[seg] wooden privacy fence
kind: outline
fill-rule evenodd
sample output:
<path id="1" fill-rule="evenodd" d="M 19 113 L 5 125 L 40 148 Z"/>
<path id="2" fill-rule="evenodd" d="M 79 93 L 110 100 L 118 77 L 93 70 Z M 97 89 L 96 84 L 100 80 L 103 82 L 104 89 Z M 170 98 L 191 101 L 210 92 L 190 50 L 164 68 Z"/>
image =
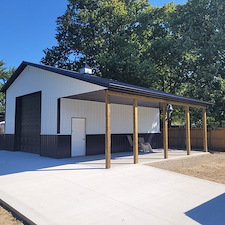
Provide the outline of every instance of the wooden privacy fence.
<path id="1" fill-rule="evenodd" d="M 208 130 L 208 148 L 212 150 L 220 150 L 225 151 L 225 128 L 217 128 L 213 129 L 211 128 L 209 129 Z M 183 128 L 169 128 L 169 147 L 172 148 L 180 148 L 182 149 L 186 147 L 186 132 L 185 128 L 181 127 Z M 203 149 L 203 128 L 191 128 L 191 145 L 192 149 Z"/>

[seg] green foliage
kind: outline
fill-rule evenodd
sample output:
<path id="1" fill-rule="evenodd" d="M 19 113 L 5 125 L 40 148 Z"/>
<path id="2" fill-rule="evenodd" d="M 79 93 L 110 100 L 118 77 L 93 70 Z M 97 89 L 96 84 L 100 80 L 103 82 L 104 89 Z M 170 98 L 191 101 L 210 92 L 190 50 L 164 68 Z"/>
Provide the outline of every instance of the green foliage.
<path id="1" fill-rule="evenodd" d="M 159 80 L 158 69 L 154 62 L 154 58 L 151 57 L 151 46 L 153 41 L 158 42 L 162 35 L 166 36 L 166 32 L 162 22 L 163 22 L 165 12 L 168 12 L 168 6 L 162 9 L 153 7 L 145 0 L 100 0 L 96 1 L 88 0 L 84 1 L 78 0 L 72 0 L 68 6 L 67 10 L 63 16 L 58 18 L 57 37 L 58 45 L 44 51 L 46 55 L 42 60 L 42 63 L 59 67 L 76 70 L 85 61 L 97 70 L 96 75 L 104 77 L 152 88 L 156 87 Z"/>
<path id="2" fill-rule="evenodd" d="M 221 0 L 189 0 L 186 5 L 178 6 L 176 11 L 173 15 L 170 26 L 175 36 L 179 37 L 178 44 L 180 41 L 181 51 L 183 52 L 184 66 L 186 69 L 186 74 L 184 70 L 183 76 L 186 77 L 184 88 L 181 94 L 191 97 L 211 102 L 213 105 L 210 107 L 208 115 L 209 117 L 208 121 L 211 126 L 223 126 L 225 123 L 225 101 L 224 97 L 225 93 L 225 59 L 225 27 L 223 22 L 225 15 L 225 2 Z M 192 113 L 194 123 L 198 124 L 200 120 L 198 114 Z"/>
<path id="3" fill-rule="evenodd" d="M 15 70 L 15 68 L 12 68 L 8 70 L 6 69 L 8 68 L 4 67 L 5 63 L 1 60 L 0 61 L 0 88 L 2 88 L 2 87 L 7 81 L 14 72 Z M 4 113 L 5 111 L 5 94 L 1 92 L 0 95 L 0 113 Z"/>
<path id="4" fill-rule="evenodd" d="M 160 7 L 152 7 L 147 0 L 70 0 L 64 15 L 57 19 L 57 46 L 44 50 L 45 54 L 42 63 L 67 69 L 76 70 L 85 62 L 96 69 L 96 76 L 100 76 L 168 92 L 211 102 L 213 104 L 208 113 L 209 117 L 208 122 L 211 126 L 225 126 L 225 28 L 224 24 L 225 12 L 225 0 L 190 0 L 185 4 L 176 6 L 173 2 Z M 200 111 L 193 108 L 191 122 L 198 127 L 201 123 L 202 116 Z M 177 110 L 174 122 L 181 121 L 182 110 Z"/>

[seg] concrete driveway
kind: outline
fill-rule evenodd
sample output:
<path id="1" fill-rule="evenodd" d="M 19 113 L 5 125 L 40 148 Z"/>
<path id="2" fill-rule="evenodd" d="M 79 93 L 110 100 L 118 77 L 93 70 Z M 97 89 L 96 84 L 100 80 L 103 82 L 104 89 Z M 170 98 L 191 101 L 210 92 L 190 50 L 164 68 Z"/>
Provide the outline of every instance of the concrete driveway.
<path id="1" fill-rule="evenodd" d="M 225 185 L 199 179 L 162 170 L 141 164 L 136 165 L 132 164 L 124 164 L 123 166 L 115 167 L 109 170 L 103 169 L 100 165 L 105 163 L 102 158 L 98 156 L 86 158 L 68 159 L 52 159 L 46 158 L 33 154 L 17 152 L 0 151 L 0 199 L 6 202 L 32 221 L 39 225 L 112 225 L 118 225 L 122 224 L 131 225 L 183 225 L 187 224 L 224 225 L 225 217 Z"/>

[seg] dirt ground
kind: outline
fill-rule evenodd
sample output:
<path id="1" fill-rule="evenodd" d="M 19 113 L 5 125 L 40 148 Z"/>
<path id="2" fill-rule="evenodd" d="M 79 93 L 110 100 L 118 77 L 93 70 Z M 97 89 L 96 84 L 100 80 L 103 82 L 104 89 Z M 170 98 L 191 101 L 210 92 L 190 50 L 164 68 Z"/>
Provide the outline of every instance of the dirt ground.
<path id="1" fill-rule="evenodd" d="M 183 174 L 191 176 L 220 183 L 225 184 L 225 153 L 221 153 L 212 153 L 203 155 L 193 156 L 181 159 L 166 160 L 149 164 L 147 165 L 151 166 Z M 23 223 L 17 220 L 13 217 L 11 213 L 7 212 L 5 209 L 0 206 L 0 225 L 23 225 Z"/>
<path id="2" fill-rule="evenodd" d="M 18 220 L 9 212 L 2 207 L 0 205 L 0 225 L 21 225 L 25 224 L 23 223 Z"/>
<path id="3" fill-rule="evenodd" d="M 203 179 L 220 183 L 225 184 L 225 153 L 223 152 L 216 152 L 208 154 L 188 157 L 187 158 L 162 161 L 149 164 L 149 166 L 151 166 L 171 171 Z"/>

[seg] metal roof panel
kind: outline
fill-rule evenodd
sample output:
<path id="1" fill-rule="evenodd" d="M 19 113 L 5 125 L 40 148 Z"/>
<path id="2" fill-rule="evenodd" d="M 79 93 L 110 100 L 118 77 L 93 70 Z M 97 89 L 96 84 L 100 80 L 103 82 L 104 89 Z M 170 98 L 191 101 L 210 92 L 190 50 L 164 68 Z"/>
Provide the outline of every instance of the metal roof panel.
<path id="1" fill-rule="evenodd" d="M 183 103 L 192 104 L 203 106 L 206 106 L 211 105 L 210 103 L 203 101 L 181 96 L 168 93 L 164 92 L 133 85 L 113 80 L 95 76 L 93 75 L 82 74 L 77 72 L 54 67 L 45 65 L 39 64 L 23 61 L 16 71 L 14 73 L 10 78 L 6 84 L 2 87 L 1 92 L 5 92 L 25 68 L 28 65 L 55 73 L 70 77 L 76 79 L 95 84 L 101 86 L 105 87 L 110 90 L 125 93 L 138 95 L 147 97 L 151 97 L 159 99 L 161 99 L 169 101 L 174 101 Z"/>

